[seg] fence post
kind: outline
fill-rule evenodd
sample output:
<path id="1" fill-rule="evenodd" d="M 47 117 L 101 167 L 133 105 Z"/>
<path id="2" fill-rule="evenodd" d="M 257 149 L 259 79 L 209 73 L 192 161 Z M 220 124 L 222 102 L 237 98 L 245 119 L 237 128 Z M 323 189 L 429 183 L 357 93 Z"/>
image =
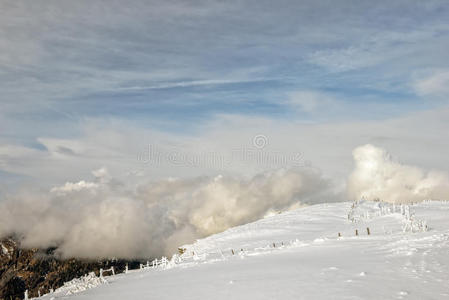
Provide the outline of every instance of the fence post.
<path id="1" fill-rule="evenodd" d="M 356 228 L 355 233 L 355 235 L 358 236 L 358 230 Z"/>
<path id="2" fill-rule="evenodd" d="M 161 265 L 164 267 L 166 267 L 168 262 L 167 258 L 164 256 L 163 256 L 161 260 Z"/>
<path id="3" fill-rule="evenodd" d="M 367 234 L 370 235 L 370 230 L 368 226 L 367 229 Z"/>
<path id="4" fill-rule="evenodd" d="M 231 249 L 232 253 L 233 256 L 235 254 L 233 249 Z"/>
<path id="5" fill-rule="evenodd" d="M 338 236 L 339 237 L 341 237 L 341 233 L 339 231 Z"/>

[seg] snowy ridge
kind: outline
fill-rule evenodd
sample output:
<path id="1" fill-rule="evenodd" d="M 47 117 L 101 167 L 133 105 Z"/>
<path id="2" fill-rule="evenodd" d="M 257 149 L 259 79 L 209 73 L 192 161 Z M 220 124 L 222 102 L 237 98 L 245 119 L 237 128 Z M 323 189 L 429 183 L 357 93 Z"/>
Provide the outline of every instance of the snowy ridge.
<path id="1" fill-rule="evenodd" d="M 410 206 L 398 206 L 377 202 L 339 203 L 315 205 L 280 214 L 228 230 L 184 246 L 185 252 L 181 255 L 174 255 L 171 260 L 163 259 L 135 271 L 108 277 L 108 281 L 115 284 L 104 285 L 72 296 L 69 299 L 117 299 L 147 297 L 158 299 L 176 299 L 181 293 L 188 299 L 206 298 L 223 299 L 267 299 L 279 298 L 294 299 L 327 299 L 331 295 L 336 299 L 443 299 L 449 296 L 449 276 L 445 268 L 449 262 L 447 255 L 449 248 L 449 203 L 432 201 Z M 90 288 L 85 285 L 75 292 Z M 56 291 L 52 297 L 59 297 Z"/>

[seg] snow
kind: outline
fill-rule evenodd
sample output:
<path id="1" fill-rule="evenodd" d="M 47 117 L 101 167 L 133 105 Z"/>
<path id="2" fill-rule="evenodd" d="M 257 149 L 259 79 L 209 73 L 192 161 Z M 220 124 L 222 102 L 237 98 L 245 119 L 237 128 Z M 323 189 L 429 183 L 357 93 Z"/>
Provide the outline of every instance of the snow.
<path id="1" fill-rule="evenodd" d="M 92 272 L 80 278 L 74 279 L 66 283 L 61 287 L 57 289 L 53 292 L 40 298 L 45 298 L 54 299 L 71 295 L 79 293 L 96 287 L 102 284 L 109 283 L 102 277 L 96 277 L 95 273 Z"/>
<path id="2" fill-rule="evenodd" d="M 0 243 L 2 251 L 2 253 L 9 256 L 9 252 L 8 248 L 5 247 L 3 243 Z"/>
<path id="3" fill-rule="evenodd" d="M 81 282 L 76 294 L 70 290 L 71 295 L 56 292 L 41 298 L 88 299 L 254 299 L 447 299 L 449 295 L 449 254 L 449 202 L 430 201 L 410 206 L 396 206 L 373 202 L 319 204 L 268 217 L 197 241 L 193 244 L 183 246 L 186 250 L 184 254 L 154 268 L 150 267 L 106 277 L 109 284 L 95 284 L 93 290 Z"/>

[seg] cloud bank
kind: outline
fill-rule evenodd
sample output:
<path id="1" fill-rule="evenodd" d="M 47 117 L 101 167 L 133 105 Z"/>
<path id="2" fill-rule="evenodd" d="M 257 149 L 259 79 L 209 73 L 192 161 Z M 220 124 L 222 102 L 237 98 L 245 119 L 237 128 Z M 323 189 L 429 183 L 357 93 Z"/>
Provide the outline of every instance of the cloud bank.
<path id="1" fill-rule="evenodd" d="M 357 148 L 353 152 L 353 156 L 355 163 L 355 168 L 349 178 L 347 189 L 350 198 L 354 200 L 362 198 L 369 200 L 378 200 L 394 203 L 404 203 L 417 202 L 429 199 L 436 200 L 449 200 L 449 177 L 447 173 L 436 171 L 431 171 L 427 172 L 417 167 L 402 164 L 393 160 L 389 153 L 385 150 L 368 144 Z"/>
<path id="2" fill-rule="evenodd" d="M 100 257 L 145 258 L 165 254 L 172 254 L 179 245 L 207 235 L 222 231 L 230 227 L 253 221 L 275 211 L 287 210 L 302 204 L 329 201 L 335 198 L 330 184 L 316 169 L 285 169 L 259 174 L 249 179 L 219 176 L 215 177 L 201 177 L 189 179 L 168 179 L 139 185 L 134 187 L 120 182 L 110 176 L 104 168 L 93 172 L 95 178 L 92 182 L 82 181 L 75 183 L 69 182 L 61 186 L 52 188 L 48 193 L 23 193 L 0 202 L 0 236 L 15 234 L 21 238 L 24 247 L 41 247 L 58 246 L 57 253 L 63 257 L 96 258 Z"/>
<path id="3" fill-rule="evenodd" d="M 174 253 L 178 246 L 208 235 L 223 231 L 231 227 L 254 221 L 274 212 L 289 210 L 301 205 L 343 200 L 340 191 L 344 189 L 323 176 L 316 168 L 287 168 L 263 172 L 247 179 L 229 176 L 209 176 L 159 180 L 145 183 L 133 184 L 122 182 L 112 177 L 105 168 L 93 171 L 93 179 L 89 181 L 69 182 L 52 188 L 47 192 L 19 193 L 0 201 L 0 237 L 16 234 L 22 241 L 23 246 L 44 248 L 52 246 L 58 247 L 57 254 L 64 258 L 72 257 L 91 258 L 107 257 L 130 258 L 146 258 Z M 350 201 L 362 198 L 397 203 L 417 202 L 427 199 L 449 200 L 449 177 L 446 173 L 434 171 L 426 172 L 417 167 L 405 165 L 394 161 L 386 150 L 368 144 L 357 148 L 353 152 L 355 168 L 349 177 L 346 187 Z"/>

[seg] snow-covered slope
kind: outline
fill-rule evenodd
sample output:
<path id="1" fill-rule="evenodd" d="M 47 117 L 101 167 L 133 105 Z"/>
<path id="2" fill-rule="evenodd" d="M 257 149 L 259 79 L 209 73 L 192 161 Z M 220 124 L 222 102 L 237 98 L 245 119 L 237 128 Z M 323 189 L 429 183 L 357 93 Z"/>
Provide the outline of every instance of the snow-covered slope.
<path id="1" fill-rule="evenodd" d="M 71 295 L 68 299 L 283 299 L 449 299 L 449 202 L 427 202 L 408 207 L 392 206 L 374 202 L 365 202 L 354 205 L 350 203 L 339 203 L 315 205 L 276 215 L 245 225 L 236 227 L 185 246 L 185 253 L 165 265 L 107 277 L 108 284 L 102 284 L 95 288 Z M 64 297 L 81 290 L 74 281 L 72 290 L 69 283 L 63 290 L 41 297 L 47 299 Z"/>

